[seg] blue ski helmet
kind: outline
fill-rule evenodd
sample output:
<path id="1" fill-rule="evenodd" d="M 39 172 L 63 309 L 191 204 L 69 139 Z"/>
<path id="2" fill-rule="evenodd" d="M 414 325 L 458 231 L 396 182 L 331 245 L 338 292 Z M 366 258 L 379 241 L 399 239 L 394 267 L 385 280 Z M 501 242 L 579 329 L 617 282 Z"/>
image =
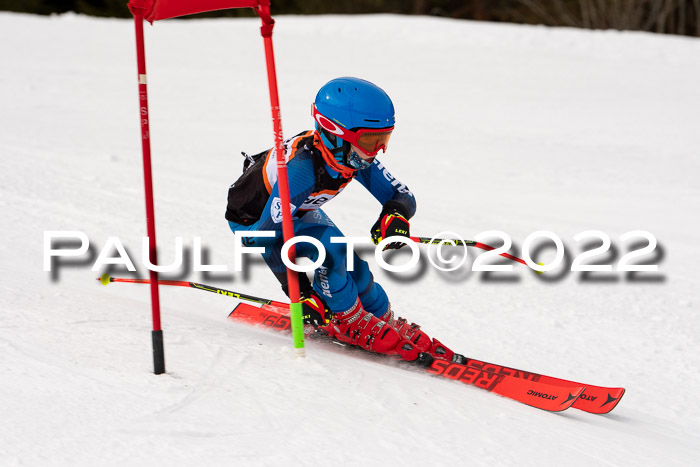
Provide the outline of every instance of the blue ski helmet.
<path id="1" fill-rule="evenodd" d="M 351 152 L 350 142 L 342 137 L 343 129 L 354 131 L 361 129 L 392 129 L 395 123 L 394 106 L 388 95 L 381 88 L 370 82 L 362 79 L 350 77 L 335 78 L 322 86 L 316 96 L 312 113 L 316 121 L 316 129 L 319 133 L 324 144 L 334 156 L 335 160 L 344 166 L 354 169 L 358 169 L 358 158 L 356 154 L 352 161 L 348 161 Z M 338 131 L 329 131 L 329 125 L 331 130 L 335 127 Z"/>

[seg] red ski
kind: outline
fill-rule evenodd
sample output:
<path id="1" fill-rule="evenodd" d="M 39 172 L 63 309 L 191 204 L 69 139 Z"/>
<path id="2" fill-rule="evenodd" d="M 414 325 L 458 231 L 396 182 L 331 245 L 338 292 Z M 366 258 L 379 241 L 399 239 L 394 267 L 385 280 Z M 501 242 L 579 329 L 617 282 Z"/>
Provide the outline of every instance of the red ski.
<path id="1" fill-rule="evenodd" d="M 572 407 L 591 413 L 604 414 L 614 409 L 624 394 L 626 389 L 619 387 L 606 387 L 585 384 L 481 361 L 477 359 L 468 358 L 465 365 L 447 366 L 441 361 L 434 362 L 428 372 L 452 379 L 458 379 L 464 382 L 476 377 L 470 384 L 490 386 L 484 382 L 485 375 L 506 376 L 492 389 L 495 393 L 514 383 L 504 383 L 502 380 L 514 378 L 528 381 L 568 389 L 575 393 L 578 388 L 585 387 L 585 391 L 576 399 Z M 234 320 L 247 322 L 254 325 L 260 325 L 282 331 L 286 331 L 290 328 L 289 315 L 289 304 L 239 293 L 220 288 L 192 282 L 161 280 L 159 284 L 194 288 L 250 302 L 236 307 L 230 316 Z M 150 279 L 137 279 L 115 278 L 105 274 L 97 279 L 104 285 L 114 282 L 122 282 L 146 284 L 150 283 Z M 314 332 L 313 327 L 309 326 L 306 333 Z M 263 306 L 259 308 L 249 303 L 254 303 Z M 474 376 L 475 369 L 478 373 L 479 377 Z"/>
<path id="2" fill-rule="evenodd" d="M 411 368 L 419 369 L 433 375 L 475 386 L 525 404 L 548 411 L 559 412 L 571 407 L 584 391 L 584 385 L 573 385 L 563 386 L 507 374 L 485 366 L 481 368 L 436 359 L 428 366 L 411 365 Z M 283 332 L 292 332 L 288 306 L 279 302 L 266 304 L 259 307 L 248 303 L 239 303 L 229 315 L 232 320 Z M 318 337 L 312 326 L 307 326 L 306 330 L 309 337 Z M 320 339 L 338 343 L 323 334 Z M 383 359 L 401 364 L 408 363 L 399 360 Z M 364 352 L 362 354 L 375 355 Z"/>
<path id="3" fill-rule="evenodd" d="M 467 364 L 469 367 L 481 369 L 499 374 L 510 375 L 516 377 L 563 387 L 569 387 L 573 388 L 581 386 L 585 386 L 585 390 L 572 406 L 574 408 L 591 413 L 600 414 L 606 414 L 613 410 L 618 404 L 625 392 L 625 388 L 617 387 L 618 388 L 598 386 L 575 382 L 554 377 L 525 371 L 468 358 Z"/>

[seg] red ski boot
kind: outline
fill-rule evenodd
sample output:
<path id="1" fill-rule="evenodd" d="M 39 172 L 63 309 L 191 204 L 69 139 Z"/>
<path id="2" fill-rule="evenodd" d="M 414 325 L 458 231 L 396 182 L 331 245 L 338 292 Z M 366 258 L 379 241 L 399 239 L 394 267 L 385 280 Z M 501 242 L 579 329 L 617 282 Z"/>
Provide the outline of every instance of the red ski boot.
<path id="1" fill-rule="evenodd" d="M 407 320 L 400 317 L 394 320 L 394 315 L 390 304 L 387 311 L 380 320 L 384 321 L 397 331 L 400 338 L 408 341 L 414 344 L 418 351 L 427 353 L 435 358 L 461 364 L 467 363 L 467 358 L 460 354 L 455 353 L 436 339 L 432 339 L 424 332 L 420 329 L 420 325 L 414 323 L 408 324 Z"/>
<path id="2" fill-rule="evenodd" d="M 369 351 L 389 355 L 399 355 L 403 360 L 412 361 L 422 358 L 420 350 L 410 342 L 401 338 L 395 329 L 385 322 L 364 310 L 359 300 L 347 311 L 339 313 L 335 313 L 333 318 L 329 324 L 320 328 L 339 341 L 358 346 Z"/>

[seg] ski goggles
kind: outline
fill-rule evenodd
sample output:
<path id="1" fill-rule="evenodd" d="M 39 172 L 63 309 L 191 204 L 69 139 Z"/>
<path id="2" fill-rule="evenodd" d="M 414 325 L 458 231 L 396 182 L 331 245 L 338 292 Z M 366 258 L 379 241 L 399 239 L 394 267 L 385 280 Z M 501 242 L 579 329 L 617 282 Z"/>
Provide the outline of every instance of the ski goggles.
<path id="1" fill-rule="evenodd" d="M 354 131 L 346 129 L 340 126 L 320 113 L 314 104 L 312 104 L 312 114 L 316 122 L 325 130 L 362 150 L 366 155 L 371 157 L 376 155 L 380 150 L 385 151 L 394 126 L 379 129 L 369 128 L 361 128 Z"/>

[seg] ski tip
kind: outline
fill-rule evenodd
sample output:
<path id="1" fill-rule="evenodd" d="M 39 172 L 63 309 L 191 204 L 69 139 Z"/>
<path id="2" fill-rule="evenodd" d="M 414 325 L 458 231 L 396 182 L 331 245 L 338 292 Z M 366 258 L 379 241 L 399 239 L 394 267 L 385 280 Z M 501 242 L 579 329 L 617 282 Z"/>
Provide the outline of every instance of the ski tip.
<path id="1" fill-rule="evenodd" d="M 573 406 L 574 404 L 585 391 L 585 386 L 580 386 L 578 387 L 572 387 L 568 388 L 560 395 L 563 400 L 557 404 L 549 404 L 545 405 L 535 404 L 525 401 L 525 403 L 533 407 L 554 413 L 562 412 Z"/>
<path id="2" fill-rule="evenodd" d="M 562 404 L 562 411 L 572 407 L 585 391 L 585 386 L 581 386 L 577 388 L 570 388 L 567 398 Z"/>
<path id="3" fill-rule="evenodd" d="M 572 407 L 584 392 L 586 387 L 580 386 L 578 387 L 573 387 L 567 388 L 559 395 L 563 401 L 555 404 L 542 405 L 525 402 L 527 404 L 546 411 L 554 413 L 562 412 Z"/>
<path id="4" fill-rule="evenodd" d="M 602 404 L 586 410 L 591 413 L 603 415 L 611 412 L 618 405 L 626 391 L 625 388 L 610 388 L 607 392 L 605 400 L 601 400 Z"/>
<path id="5" fill-rule="evenodd" d="M 101 285 L 107 285 L 111 282 L 111 278 L 108 274 L 104 273 L 100 278 L 96 278 L 103 284 Z"/>

